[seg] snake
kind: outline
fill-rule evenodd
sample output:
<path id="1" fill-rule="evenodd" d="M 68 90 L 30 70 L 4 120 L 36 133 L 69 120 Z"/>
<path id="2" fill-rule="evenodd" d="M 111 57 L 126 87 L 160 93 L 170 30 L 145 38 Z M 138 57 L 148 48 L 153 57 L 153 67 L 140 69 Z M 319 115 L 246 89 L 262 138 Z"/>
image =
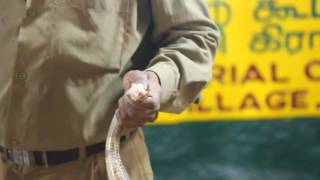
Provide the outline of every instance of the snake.
<path id="1" fill-rule="evenodd" d="M 109 180 L 130 180 L 130 178 L 121 159 L 120 152 L 120 140 L 122 127 L 122 121 L 115 114 L 112 119 L 111 123 L 108 130 L 105 146 L 105 158 L 107 175 Z M 133 83 L 130 88 L 125 93 L 125 95 L 128 95 L 132 100 L 137 101 L 143 101 L 147 98 L 150 97 L 148 87 L 141 83 Z"/>

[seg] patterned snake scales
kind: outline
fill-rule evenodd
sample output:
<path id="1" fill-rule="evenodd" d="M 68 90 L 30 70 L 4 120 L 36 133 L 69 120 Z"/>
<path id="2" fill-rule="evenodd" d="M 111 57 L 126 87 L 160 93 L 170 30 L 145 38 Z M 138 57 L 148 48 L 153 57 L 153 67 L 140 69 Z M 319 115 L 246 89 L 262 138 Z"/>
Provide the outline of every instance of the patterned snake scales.
<path id="1" fill-rule="evenodd" d="M 106 141 L 106 146 L 105 150 L 106 158 L 105 158 L 107 170 L 108 178 L 110 180 L 130 180 L 129 176 L 122 162 L 120 155 L 120 142 L 121 124 L 121 120 L 116 117 L 116 115 L 114 115 L 108 131 L 108 133 Z M 132 100 L 137 101 L 144 101 L 148 96 L 149 98 L 149 93 L 148 88 L 144 87 L 146 86 L 142 84 L 132 84 L 130 88 L 126 93 Z"/>

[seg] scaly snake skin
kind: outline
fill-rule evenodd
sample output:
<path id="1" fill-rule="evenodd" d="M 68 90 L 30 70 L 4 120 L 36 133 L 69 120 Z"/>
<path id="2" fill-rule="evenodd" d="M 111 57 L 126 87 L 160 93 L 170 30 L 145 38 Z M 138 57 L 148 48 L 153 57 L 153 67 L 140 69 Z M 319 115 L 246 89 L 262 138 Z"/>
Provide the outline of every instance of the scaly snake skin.
<path id="1" fill-rule="evenodd" d="M 114 115 L 111 123 L 109 129 L 106 141 L 106 146 L 105 150 L 106 158 L 105 158 L 107 170 L 108 178 L 110 180 L 130 180 L 130 178 L 122 162 L 120 155 L 120 148 L 121 124 L 121 120 L 116 117 L 116 115 Z M 149 98 L 149 93 L 148 89 L 145 85 L 141 84 L 132 84 L 130 89 L 127 91 L 125 95 L 128 95 L 132 100 L 137 101 L 144 101 L 148 96 Z"/>

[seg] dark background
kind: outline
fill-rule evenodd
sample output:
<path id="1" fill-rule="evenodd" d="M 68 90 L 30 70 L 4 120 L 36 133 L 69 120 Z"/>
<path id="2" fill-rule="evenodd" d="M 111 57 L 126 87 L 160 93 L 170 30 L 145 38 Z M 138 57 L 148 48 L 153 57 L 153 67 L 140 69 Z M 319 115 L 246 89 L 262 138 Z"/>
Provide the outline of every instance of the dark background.
<path id="1" fill-rule="evenodd" d="M 169 126 L 149 126 L 145 128 L 146 141 L 148 145 L 156 180 L 320 180 L 320 118 L 310 118 L 308 119 L 264 120 L 256 121 L 233 121 L 198 123 L 187 123 Z"/>

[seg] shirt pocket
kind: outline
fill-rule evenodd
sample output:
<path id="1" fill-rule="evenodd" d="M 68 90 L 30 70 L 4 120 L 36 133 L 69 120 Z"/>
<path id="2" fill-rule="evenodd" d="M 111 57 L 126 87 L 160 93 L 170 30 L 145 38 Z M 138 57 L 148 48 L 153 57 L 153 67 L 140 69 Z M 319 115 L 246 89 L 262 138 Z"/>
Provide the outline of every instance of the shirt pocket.
<path id="1" fill-rule="evenodd" d="M 125 33 L 127 19 L 130 7 L 130 0 L 56 0 L 54 5 L 57 5 L 54 9 L 54 16 L 58 16 L 54 20 L 52 25 L 54 30 L 53 37 L 51 41 L 52 51 L 53 57 L 62 64 L 63 68 L 68 70 L 71 74 L 72 72 L 86 76 L 86 73 L 91 73 L 95 71 L 102 72 L 117 72 L 121 69 Z M 59 5 L 58 1 L 61 1 Z"/>
<path id="2" fill-rule="evenodd" d="M 108 12 L 125 12 L 129 12 L 130 6 L 135 0 L 47 0 L 50 5 L 59 7 L 58 6 L 62 7 L 67 6 L 75 8 L 84 9 L 89 9 L 104 10 L 108 10 Z"/>
<path id="3" fill-rule="evenodd" d="M 135 0 L 101 0 L 105 2 L 105 6 L 108 11 L 109 9 L 109 12 L 114 13 L 129 13 L 131 8 L 130 8 L 132 5 L 134 1 Z"/>

